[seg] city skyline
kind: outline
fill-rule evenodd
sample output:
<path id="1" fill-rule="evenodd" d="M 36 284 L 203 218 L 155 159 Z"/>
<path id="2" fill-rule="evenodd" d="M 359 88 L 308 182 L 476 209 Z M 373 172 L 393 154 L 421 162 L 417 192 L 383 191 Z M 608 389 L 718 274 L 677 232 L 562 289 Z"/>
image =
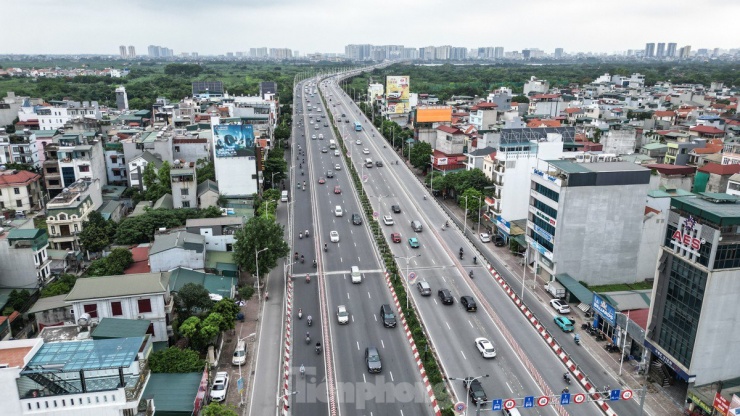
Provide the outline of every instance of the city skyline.
<path id="1" fill-rule="evenodd" d="M 627 0 L 620 4 L 620 10 L 630 10 L 629 14 L 615 17 L 614 13 L 600 4 L 581 0 L 564 0 L 567 4 L 536 0 L 521 4 L 482 3 L 469 0 L 455 3 L 455 10 L 463 10 L 458 19 L 440 11 L 449 2 L 413 0 L 404 3 L 403 9 L 396 11 L 398 3 L 382 0 L 367 4 L 352 4 L 319 0 L 309 3 L 292 0 L 279 0 L 268 3 L 250 1 L 216 0 L 208 3 L 208 8 L 190 7 L 194 0 L 181 0 L 176 9 L 163 4 L 134 0 L 111 15 L 107 4 L 89 0 L 80 0 L 73 5 L 37 0 L 6 4 L 2 7 L 8 16 L 32 15 L 38 24 L 51 27 L 59 22 L 78 22 L 83 15 L 87 22 L 65 26 L 65 36 L 51 37 L 42 32 L 28 32 L 22 19 L 8 19 L 5 30 L 12 35 L 0 44 L 0 54 L 94 54 L 117 55 L 119 45 L 131 45 L 141 52 L 151 45 L 166 45 L 178 55 L 182 52 L 197 52 L 203 55 L 220 55 L 228 52 L 247 51 L 253 47 L 287 48 L 299 51 L 303 55 L 317 52 L 343 54 L 346 44 L 400 45 L 417 48 L 433 45 L 447 45 L 469 48 L 502 46 L 507 50 L 540 49 L 548 53 L 562 47 L 566 53 L 586 52 L 610 54 L 643 49 L 647 43 L 677 43 L 679 47 L 732 49 L 740 46 L 730 43 L 740 39 L 740 28 L 731 24 L 722 29 L 725 35 L 719 38 L 709 32 L 682 30 L 697 24 L 689 1 L 658 0 L 651 2 Z M 703 5 L 721 15 L 740 14 L 740 4 L 731 4 L 722 0 L 709 0 Z M 217 21 L 218 31 L 192 30 L 194 24 L 205 28 Z M 626 31 L 612 29 L 626 25 L 640 30 Z M 110 31 L 111 27 L 128 27 L 135 30 Z M 24 33 L 23 42 L 11 33 Z M 265 43 L 269 32 L 270 45 Z M 69 39 L 81 39 L 78 44 Z"/>

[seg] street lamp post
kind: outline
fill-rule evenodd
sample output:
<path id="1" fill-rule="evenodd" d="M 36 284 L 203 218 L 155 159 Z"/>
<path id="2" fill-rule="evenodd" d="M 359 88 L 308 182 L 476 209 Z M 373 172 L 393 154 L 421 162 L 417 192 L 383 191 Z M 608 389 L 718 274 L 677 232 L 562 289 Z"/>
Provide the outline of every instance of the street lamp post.
<path id="1" fill-rule="evenodd" d="M 453 380 L 464 381 L 466 384 L 466 406 L 465 415 L 467 415 L 467 409 L 468 409 L 470 393 L 469 392 L 472 381 L 480 379 L 489 377 L 489 375 L 488 374 L 475 377 L 458 378 L 454 377 L 448 377 L 447 379 L 452 381 Z M 480 413 L 480 405 L 477 406 L 476 415 L 478 416 Z"/>
<path id="2" fill-rule="evenodd" d="M 406 275 L 403 280 L 407 282 L 406 287 L 406 307 L 408 310 L 409 306 L 410 287 L 407 280 L 409 277 L 409 262 L 411 258 L 420 257 L 421 255 L 422 254 L 418 254 L 410 256 L 403 257 L 405 256 L 394 256 L 395 258 L 400 259 L 405 259 L 406 263 Z"/>
<path id="3" fill-rule="evenodd" d="M 258 261 L 258 254 L 264 251 L 268 250 L 267 246 L 266 248 L 258 251 L 255 247 L 255 258 L 257 283 L 258 299 L 258 303 L 260 302 L 261 298 L 260 279 Z"/>
<path id="4" fill-rule="evenodd" d="M 429 174 L 431 175 L 430 180 L 430 185 L 432 197 L 434 197 L 433 180 L 433 178 L 434 166 L 433 161 L 428 163 L 430 166 L 431 173 Z"/>

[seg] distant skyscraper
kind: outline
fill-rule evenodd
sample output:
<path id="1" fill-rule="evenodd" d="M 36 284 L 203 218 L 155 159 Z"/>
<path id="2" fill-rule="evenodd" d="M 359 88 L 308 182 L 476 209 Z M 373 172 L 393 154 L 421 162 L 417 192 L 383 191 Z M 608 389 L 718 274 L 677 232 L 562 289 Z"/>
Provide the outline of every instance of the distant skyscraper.
<path id="1" fill-rule="evenodd" d="M 554 54 L 554 58 L 557 59 L 562 59 L 564 50 L 563 48 L 556 48 Z"/>
<path id="2" fill-rule="evenodd" d="M 657 46 L 657 50 L 656 54 L 657 58 L 661 58 L 665 57 L 665 43 L 658 43 Z"/>
<path id="3" fill-rule="evenodd" d="M 675 43 L 668 43 L 667 48 L 666 56 L 671 58 L 676 56 L 677 46 L 677 44 Z"/>
<path id="4" fill-rule="evenodd" d="M 121 58 L 125 58 L 127 57 L 127 53 L 126 46 L 124 45 L 120 45 L 119 48 L 119 53 Z"/>
<path id="5" fill-rule="evenodd" d="M 682 59 L 687 59 L 690 57 L 691 53 L 691 46 L 689 45 L 687 45 L 679 49 L 679 58 Z"/>
<path id="6" fill-rule="evenodd" d="M 504 48 L 499 46 L 494 48 L 494 58 L 497 59 L 503 59 L 504 57 Z"/>
<path id="7" fill-rule="evenodd" d="M 645 51 L 644 56 L 646 58 L 653 58 L 655 55 L 655 43 L 646 43 Z"/>

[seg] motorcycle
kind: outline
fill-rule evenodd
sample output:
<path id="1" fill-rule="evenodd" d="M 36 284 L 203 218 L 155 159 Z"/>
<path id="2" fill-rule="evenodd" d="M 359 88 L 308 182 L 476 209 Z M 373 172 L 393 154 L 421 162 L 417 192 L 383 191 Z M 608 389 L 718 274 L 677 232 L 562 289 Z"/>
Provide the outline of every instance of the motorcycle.
<path id="1" fill-rule="evenodd" d="M 306 344 L 309 344 L 311 341 L 309 333 L 307 331 L 306 338 Z"/>
<path id="2" fill-rule="evenodd" d="M 576 334 L 574 337 L 574 341 L 576 345 L 580 345 L 580 336 Z"/>
<path id="3" fill-rule="evenodd" d="M 310 283 L 310 276 L 308 273 L 306 276 L 306 283 Z"/>
<path id="4" fill-rule="evenodd" d="M 473 263 L 476 264 L 477 264 L 477 257 L 473 257 Z"/>
<path id="5" fill-rule="evenodd" d="M 299 308 L 297 315 L 297 316 L 299 320 L 302 319 L 303 314 L 302 312 L 302 308 Z"/>
<path id="6" fill-rule="evenodd" d="M 473 271 L 472 269 L 469 273 L 469 276 L 472 280 L 474 276 L 474 275 Z"/>
<path id="7" fill-rule="evenodd" d="M 309 315 L 307 318 L 307 320 L 308 326 L 312 326 L 312 317 Z"/>
<path id="8" fill-rule="evenodd" d="M 307 228 L 305 231 L 305 235 L 307 239 L 309 236 L 309 232 Z"/>
<path id="9" fill-rule="evenodd" d="M 567 373 L 566 372 L 563 376 L 563 377 L 567 384 L 569 384 L 571 383 L 571 379 L 569 374 Z"/>
<path id="10" fill-rule="evenodd" d="M 294 260 L 298 260 L 299 259 L 299 255 L 298 252 L 295 252 L 294 256 Z"/>
<path id="11" fill-rule="evenodd" d="M 463 258 L 463 254 L 461 251 L 459 254 L 459 259 L 462 260 Z"/>
<path id="12" fill-rule="evenodd" d="M 315 350 L 317 354 L 321 354 L 322 350 L 321 344 L 319 343 L 317 343 L 315 349 Z"/>
<path id="13" fill-rule="evenodd" d="M 303 255 L 301 255 L 300 259 L 301 263 L 304 263 L 305 261 L 305 259 Z"/>
<path id="14" fill-rule="evenodd" d="M 317 268 L 317 263 L 315 259 L 313 261 L 313 267 L 316 268 Z"/>
<path id="15" fill-rule="evenodd" d="M 303 234 L 301 231 L 299 234 L 299 239 L 302 239 L 303 238 Z"/>
<path id="16" fill-rule="evenodd" d="M 328 252 L 328 246 L 325 242 L 324 249 L 325 250 L 323 251 Z"/>
<path id="17" fill-rule="evenodd" d="M 265 292 L 265 300 L 269 300 L 269 293 L 267 292 Z"/>

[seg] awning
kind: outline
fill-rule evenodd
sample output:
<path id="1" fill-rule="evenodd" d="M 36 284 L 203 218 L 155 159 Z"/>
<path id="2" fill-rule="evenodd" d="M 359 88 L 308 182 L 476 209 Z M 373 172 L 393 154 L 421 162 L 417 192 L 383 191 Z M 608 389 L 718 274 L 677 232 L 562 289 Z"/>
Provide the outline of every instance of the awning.
<path id="1" fill-rule="evenodd" d="M 562 284 L 571 294 L 573 297 L 577 298 L 580 302 L 591 304 L 593 297 L 593 292 L 579 283 L 579 282 L 567 274 L 559 274 L 555 276 L 555 280 Z"/>
<path id="2" fill-rule="evenodd" d="M 510 236 L 510 239 L 514 240 L 520 247 L 526 248 L 527 244 L 526 239 L 524 234 L 520 234 L 516 235 Z"/>

